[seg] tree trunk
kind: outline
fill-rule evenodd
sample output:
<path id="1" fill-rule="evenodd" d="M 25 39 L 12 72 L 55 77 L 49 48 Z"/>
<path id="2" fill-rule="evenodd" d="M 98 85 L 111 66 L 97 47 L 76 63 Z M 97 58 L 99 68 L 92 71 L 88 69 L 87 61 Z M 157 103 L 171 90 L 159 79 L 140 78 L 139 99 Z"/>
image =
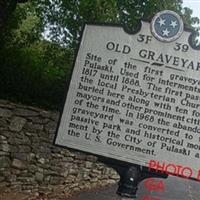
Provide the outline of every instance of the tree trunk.
<path id="1" fill-rule="evenodd" d="M 1 0 L 0 3 L 0 28 L 4 26 L 7 20 L 11 14 L 16 8 L 17 3 L 24 3 L 28 1 L 29 0 Z"/>

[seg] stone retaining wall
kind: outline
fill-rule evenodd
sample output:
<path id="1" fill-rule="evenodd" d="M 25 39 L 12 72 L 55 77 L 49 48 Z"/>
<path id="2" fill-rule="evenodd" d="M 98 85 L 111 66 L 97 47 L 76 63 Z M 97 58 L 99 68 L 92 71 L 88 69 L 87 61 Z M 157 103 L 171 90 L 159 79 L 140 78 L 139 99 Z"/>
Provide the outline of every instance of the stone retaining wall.
<path id="1" fill-rule="evenodd" d="M 90 189 L 99 186 L 103 186 L 108 184 L 115 183 L 118 178 L 116 172 L 100 163 L 98 163 L 96 157 L 87 155 L 66 149 L 60 148 L 53 145 L 53 141 L 58 120 L 59 113 L 46 111 L 36 108 L 28 106 L 14 104 L 8 101 L 0 100 L 0 191 L 10 191 L 20 192 L 32 195 L 36 195 L 45 194 L 52 198 L 57 195 L 65 197 L 75 192 L 78 192 L 85 189 Z"/>

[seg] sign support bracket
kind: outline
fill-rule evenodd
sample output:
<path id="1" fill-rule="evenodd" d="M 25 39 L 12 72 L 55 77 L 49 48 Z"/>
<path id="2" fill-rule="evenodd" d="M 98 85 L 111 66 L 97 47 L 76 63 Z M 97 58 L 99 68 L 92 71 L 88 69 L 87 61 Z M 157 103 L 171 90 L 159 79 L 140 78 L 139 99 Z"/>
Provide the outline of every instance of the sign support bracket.
<path id="1" fill-rule="evenodd" d="M 134 198 L 136 198 L 136 196 L 138 188 L 139 183 L 145 179 L 153 177 L 156 178 L 167 178 L 168 176 L 167 174 L 163 174 L 156 172 L 150 172 L 149 173 L 148 168 L 137 165 L 131 165 L 127 167 L 126 166 L 123 170 L 121 167 L 115 166 L 114 168 L 118 173 L 120 176 L 120 180 L 118 184 L 119 186 L 117 192 L 117 194 L 123 197 Z"/>

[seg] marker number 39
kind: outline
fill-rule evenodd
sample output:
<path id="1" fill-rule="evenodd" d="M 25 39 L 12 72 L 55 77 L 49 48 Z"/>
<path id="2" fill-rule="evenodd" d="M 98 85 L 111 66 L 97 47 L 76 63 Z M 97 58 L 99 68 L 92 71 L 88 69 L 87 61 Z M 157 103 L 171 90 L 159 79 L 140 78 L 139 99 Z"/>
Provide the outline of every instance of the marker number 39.
<path id="1" fill-rule="evenodd" d="M 174 50 L 177 51 L 187 52 L 189 49 L 189 45 L 180 43 L 175 43 L 175 45 Z"/>

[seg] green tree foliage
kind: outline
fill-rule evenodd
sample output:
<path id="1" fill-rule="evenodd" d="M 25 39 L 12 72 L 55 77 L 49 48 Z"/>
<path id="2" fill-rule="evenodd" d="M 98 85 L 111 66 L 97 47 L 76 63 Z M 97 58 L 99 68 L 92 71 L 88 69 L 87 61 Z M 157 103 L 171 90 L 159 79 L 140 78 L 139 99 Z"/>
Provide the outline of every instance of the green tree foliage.
<path id="1" fill-rule="evenodd" d="M 10 35 L 10 33 L 11 29 L 16 28 L 22 19 L 25 15 L 25 9 L 18 9 L 18 10 L 14 15 L 14 12 L 16 8 L 17 3 L 23 3 L 27 1 L 28 0 L 1 0 L 0 3 L 0 48 L 2 48 L 4 44 L 4 43 L 8 38 Z"/>
<path id="2" fill-rule="evenodd" d="M 69 68 L 71 61 L 66 58 L 71 58 L 70 52 L 56 44 L 51 44 L 53 43 L 43 41 L 43 42 L 32 44 L 31 46 L 20 48 L 12 48 L 2 49 L 0 52 L 1 57 L 0 62 L 0 98 L 5 98 L 19 101 L 21 102 L 55 109 L 59 107 L 63 101 L 64 95 L 64 91 L 66 83 L 66 77 L 69 78 L 70 69 Z"/>
<path id="3" fill-rule="evenodd" d="M 15 12 L 11 18 L 9 18 L 9 22 L 7 26 L 5 27 L 7 30 L 8 35 L 3 36 L 7 38 L 3 41 L 7 42 L 7 45 L 17 46 L 22 45 L 23 42 L 26 47 L 29 44 L 31 44 L 40 39 L 43 28 L 42 23 L 36 12 L 36 7 L 33 6 L 32 3 L 29 2 L 25 4 L 19 4 L 17 7 Z"/>
<path id="4" fill-rule="evenodd" d="M 70 70 L 68 66 L 71 66 L 72 59 L 71 51 L 62 47 L 58 44 L 44 40 L 42 36 L 43 32 L 43 22 L 37 15 L 36 11 L 37 7 L 30 1 L 25 4 L 19 4 L 16 8 L 15 12 L 11 13 L 6 25 L 0 33 L 0 98 L 5 98 L 26 103 L 52 108 L 58 108 L 62 101 L 64 96 L 64 90 L 66 83 L 66 77 L 69 77 Z"/>
<path id="5" fill-rule="evenodd" d="M 0 98 L 6 98 L 19 101 L 30 104 L 42 106 L 50 108 L 56 108 L 60 107 L 64 98 L 66 81 L 68 81 L 71 70 L 74 54 L 74 50 L 77 46 L 78 40 L 80 36 L 80 32 L 82 27 L 85 22 L 111 23 L 119 23 L 125 25 L 131 30 L 136 29 L 141 18 L 147 19 L 151 19 L 158 11 L 166 9 L 173 10 L 180 14 L 183 18 L 185 23 L 188 27 L 192 27 L 195 23 L 199 24 L 199 19 L 191 17 L 192 9 L 182 7 L 182 0 L 96 0 L 30 0 L 26 3 L 22 4 L 17 4 L 17 0 L 0 0 Z M 50 41 L 46 41 L 47 35 Z M 27 0 L 18 0 L 18 2 L 23 1 Z"/>
<path id="6" fill-rule="evenodd" d="M 40 5 L 38 9 L 41 17 L 45 19 L 45 23 L 48 24 L 50 32 L 49 37 L 54 41 L 62 43 L 66 45 L 70 48 L 75 48 L 77 44 L 81 28 L 85 22 L 100 22 L 119 23 L 129 27 L 129 29 L 133 30 L 137 28 L 138 22 L 141 18 L 150 19 L 159 11 L 167 9 L 172 10 L 176 12 L 183 17 L 183 19 L 187 27 L 193 27 L 194 24 L 199 23 L 199 19 L 197 18 L 191 17 L 192 11 L 191 9 L 182 7 L 182 0 L 122 0 L 124 1 L 118 0 L 76 0 L 57 0 L 53 1 L 43 1 Z"/>

